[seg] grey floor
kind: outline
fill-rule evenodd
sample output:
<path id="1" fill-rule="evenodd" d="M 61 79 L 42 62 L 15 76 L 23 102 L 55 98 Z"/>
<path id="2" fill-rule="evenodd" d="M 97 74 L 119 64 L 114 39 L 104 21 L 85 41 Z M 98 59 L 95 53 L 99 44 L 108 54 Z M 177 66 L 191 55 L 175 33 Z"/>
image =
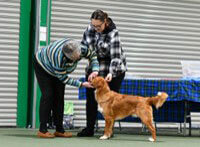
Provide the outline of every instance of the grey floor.
<path id="1" fill-rule="evenodd" d="M 8 128 L 0 128 L 0 147 L 133 147 L 131 146 L 138 147 L 175 147 L 200 147 L 200 133 L 198 129 L 192 130 L 192 137 L 187 136 L 183 136 L 183 134 L 177 133 L 177 129 L 159 129 L 157 132 L 157 142 L 153 143 L 148 141 L 150 134 L 147 132 L 141 132 L 141 129 L 134 128 L 122 129 L 122 131 L 118 131 L 120 130 L 116 128 L 114 137 L 108 140 L 101 140 L 97 139 L 102 135 L 103 131 L 101 128 L 97 133 L 96 132 L 94 137 L 88 137 L 80 138 L 76 137 L 77 132 L 81 129 L 68 130 L 73 132 L 73 138 L 65 138 L 43 139 L 36 137 L 37 131 L 36 129 Z M 50 130 L 50 132 L 54 132 L 54 130 Z"/>

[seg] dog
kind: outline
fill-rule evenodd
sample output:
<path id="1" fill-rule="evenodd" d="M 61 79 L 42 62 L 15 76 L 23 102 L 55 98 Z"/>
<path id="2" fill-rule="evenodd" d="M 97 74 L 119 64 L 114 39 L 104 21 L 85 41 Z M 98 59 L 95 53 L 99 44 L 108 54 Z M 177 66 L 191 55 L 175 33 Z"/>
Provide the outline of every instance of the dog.
<path id="1" fill-rule="evenodd" d="M 148 138 L 150 139 L 148 140 L 153 142 L 156 141 L 156 130 L 152 122 L 153 122 L 152 105 L 154 105 L 157 109 L 161 107 L 166 100 L 168 96 L 168 94 L 164 92 L 158 92 L 157 96 L 151 97 L 146 97 L 129 95 L 121 94 L 111 91 L 107 83 L 103 77 L 97 76 L 91 82 L 92 86 L 96 89 L 95 94 L 95 98 L 102 111 L 105 120 L 105 124 L 104 135 L 99 138 L 102 139 L 108 139 L 112 136 L 112 132 L 114 123 L 115 120 L 119 120 L 124 118 L 130 115 L 137 115 L 141 120 L 148 128 L 151 133 L 152 137 L 153 138 Z"/>

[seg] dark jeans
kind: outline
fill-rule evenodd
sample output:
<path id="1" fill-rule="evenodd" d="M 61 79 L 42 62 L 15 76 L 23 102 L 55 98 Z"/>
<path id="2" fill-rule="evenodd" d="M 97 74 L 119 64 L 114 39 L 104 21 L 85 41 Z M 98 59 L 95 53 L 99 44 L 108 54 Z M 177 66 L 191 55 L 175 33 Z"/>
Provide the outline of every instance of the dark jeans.
<path id="1" fill-rule="evenodd" d="M 57 78 L 47 73 L 40 65 L 34 57 L 33 62 L 34 67 L 37 80 L 41 91 L 40 108 L 39 112 L 40 124 L 40 131 L 42 132 L 46 132 L 47 130 L 47 123 L 48 123 L 51 112 L 52 110 L 53 114 L 53 120 L 57 131 L 62 132 L 64 131 L 63 126 L 63 121 L 64 101 L 64 96 L 65 84 L 64 84 Z"/>
<path id="2" fill-rule="evenodd" d="M 94 128 L 97 117 L 97 107 L 98 107 L 97 103 L 95 99 L 95 95 L 94 93 L 95 89 L 87 88 L 86 89 L 86 97 L 87 95 L 86 104 L 86 114 L 87 124 L 87 128 L 91 129 L 92 131 Z M 122 81 L 124 79 L 125 75 L 125 73 L 123 73 L 118 76 L 114 78 L 113 78 L 111 82 L 109 82 L 109 85 L 110 89 L 116 92 L 119 92 Z M 88 75 L 86 75 L 86 80 L 88 79 Z"/>

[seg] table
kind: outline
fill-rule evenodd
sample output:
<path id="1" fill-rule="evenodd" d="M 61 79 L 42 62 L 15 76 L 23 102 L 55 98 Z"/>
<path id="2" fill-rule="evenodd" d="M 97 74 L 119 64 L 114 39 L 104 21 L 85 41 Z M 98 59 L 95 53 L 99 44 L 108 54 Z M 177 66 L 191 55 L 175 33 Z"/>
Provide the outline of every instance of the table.
<path id="1" fill-rule="evenodd" d="M 200 81 L 194 80 L 165 80 L 143 79 L 125 79 L 122 83 L 120 91 L 120 93 L 125 94 L 138 95 L 146 97 L 147 96 L 156 96 L 159 91 L 162 92 L 166 92 L 169 96 L 164 104 L 161 108 L 157 110 L 153 108 L 154 117 L 154 121 L 157 122 L 175 122 L 184 123 L 184 136 L 186 133 L 186 123 L 188 122 L 190 127 L 189 131 L 189 135 L 191 135 L 191 120 L 189 116 L 191 110 L 194 109 L 193 107 L 195 104 L 195 108 L 200 106 Z M 86 99 L 85 88 L 80 88 L 79 91 L 79 99 Z M 137 118 L 132 117 L 128 117 L 121 121 L 132 121 L 136 122 L 141 121 Z M 84 81 L 84 77 L 80 80 Z"/>

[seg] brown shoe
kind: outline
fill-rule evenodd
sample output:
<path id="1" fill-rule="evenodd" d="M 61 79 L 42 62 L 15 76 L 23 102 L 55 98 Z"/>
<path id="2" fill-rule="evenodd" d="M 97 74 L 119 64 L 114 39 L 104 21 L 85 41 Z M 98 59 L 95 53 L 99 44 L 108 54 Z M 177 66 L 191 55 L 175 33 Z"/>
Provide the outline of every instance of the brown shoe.
<path id="1" fill-rule="evenodd" d="M 67 138 L 72 137 L 72 133 L 71 132 L 67 132 L 61 133 L 56 131 L 54 134 L 56 137 L 66 137 Z"/>
<path id="2" fill-rule="evenodd" d="M 39 131 L 38 130 L 37 136 L 43 138 L 54 138 L 55 136 L 55 135 L 48 132 L 44 133 L 43 133 Z"/>

